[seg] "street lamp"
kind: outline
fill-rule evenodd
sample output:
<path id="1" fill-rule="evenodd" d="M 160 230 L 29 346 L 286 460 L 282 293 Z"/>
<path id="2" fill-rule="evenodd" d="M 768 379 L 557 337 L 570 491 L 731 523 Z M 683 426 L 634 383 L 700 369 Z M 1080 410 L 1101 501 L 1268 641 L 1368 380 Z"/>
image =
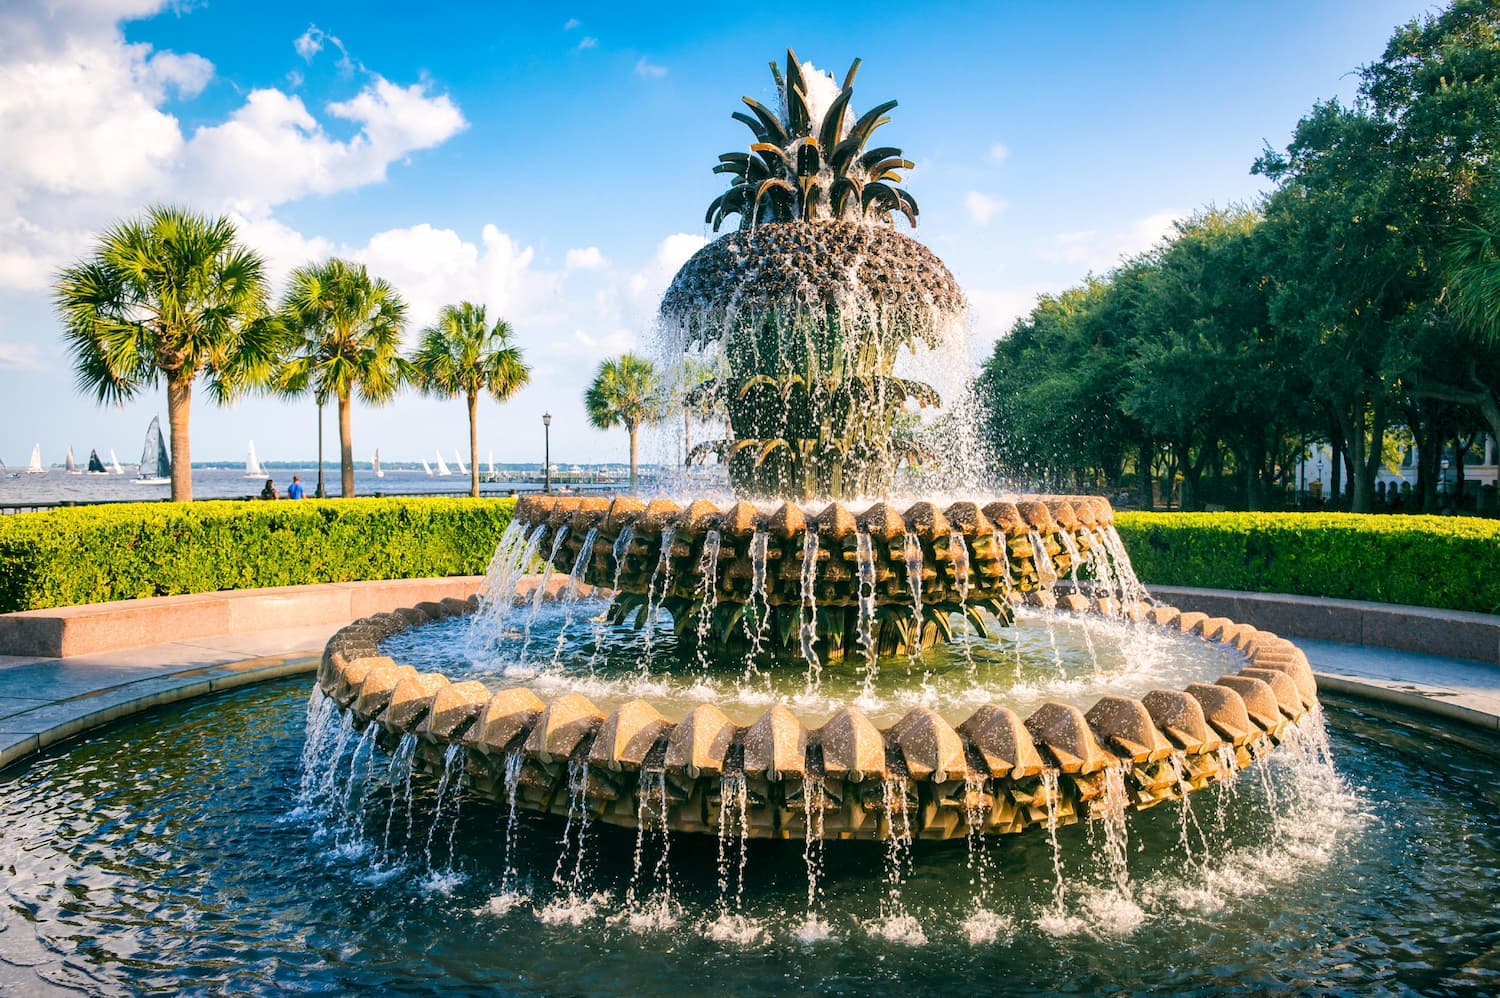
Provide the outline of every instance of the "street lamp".
<path id="1" fill-rule="evenodd" d="M 318 464 L 317 479 L 315 491 L 315 498 L 320 499 L 326 498 L 323 474 L 323 429 L 322 416 L 324 401 L 320 396 L 317 401 L 318 441 Z"/>
<path id="2" fill-rule="evenodd" d="M 550 426 L 552 419 L 550 412 L 544 412 L 542 419 L 544 426 L 544 492 L 550 494 L 551 488 L 550 447 Z"/>

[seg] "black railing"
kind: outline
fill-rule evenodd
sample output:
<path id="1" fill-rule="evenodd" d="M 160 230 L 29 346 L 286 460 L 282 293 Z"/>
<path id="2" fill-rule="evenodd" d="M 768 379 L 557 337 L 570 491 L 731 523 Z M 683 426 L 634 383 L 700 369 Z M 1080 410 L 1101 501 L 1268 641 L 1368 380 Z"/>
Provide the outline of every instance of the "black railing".
<path id="1" fill-rule="evenodd" d="M 0 516 L 65 508 L 148 502 L 172 502 L 168 497 L 156 499 L 118 499 L 35 501 L 0 501 Z M 390 491 L 378 490 L 360 494 L 357 498 L 411 498 L 434 497 L 466 498 L 471 496 L 470 489 L 453 490 Z M 586 483 L 553 487 L 553 494 L 605 493 L 612 494 L 628 491 L 628 483 Z M 541 489 L 517 489 L 516 485 L 530 484 L 525 482 L 515 482 L 491 488 L 480 488 L 480 499 L 514 498 L 523 492 L 530 493 L 541 492 Z M 258 495 L 199 497 L 193 501 L 261 501 Z M 334 495 L 325 498 L 337 499 L 342 497 Z"/>

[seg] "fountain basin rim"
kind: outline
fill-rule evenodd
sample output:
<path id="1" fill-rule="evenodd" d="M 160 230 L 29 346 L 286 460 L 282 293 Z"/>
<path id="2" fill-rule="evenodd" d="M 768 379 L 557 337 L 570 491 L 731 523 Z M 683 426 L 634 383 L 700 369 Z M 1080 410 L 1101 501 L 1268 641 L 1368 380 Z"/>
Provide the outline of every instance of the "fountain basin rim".
<path id="1" fill-rule="evenodd" d="M 713 704 L 700 705 L 675 725 L 645 700 L 630 701 L 606 715 L 578 692 L 547 701 L 521 686 L 493 693 L 479 683 L 455 683 L 436 673 L 424 674 L 380 655 L 376 642 L 414 624 L 473 611 L 479 597 L 465 601 L 449 600 L 356 621 L 330 639 L 319 667 L 318 685 L 361 729 L 376 723 L 387 743 L 408 735 L 417 738 L 421 757 L 435 759 L 454 743 L 465 745 L 476 780 L 491 786 L 508 756 L 520 754 L 537 781 L 566 781 L 570 765 L 647 782 L 674 783 L 685 801 L 700 793 L 705 805 L 725 778 L 788 786 L 810 778 L 853 785 L 893 780 L 923 785 L 936 802 L 966 799 L 966 788 L 984 784 L 1015 803 L 999 831 L 1019 831 L 1044 819 L 1037 782 L 1049 773 L 1069 779 L 1069 793 L 1085 806 L 1103 792 L 1104 772 L 1113 768 L 1128 774 L 1137 790 L 1132 805 L 1143 808 L 1233 776 L 1221 768 L 1231 756 L 1234 771 L 1250 764 L 1316 706 L 1316 683 L 1304 654 L 1286 639 L 1230 620 L 1140 603 L 1124 609 L 1130 619 L 1233 645 L 1245 655 L 1245 668 L 1212 684 L 1195 684 L 1186 691 L 1156 690 L 1141 700 L 1107 695 L 1086 712 L 1069 705 L 1048 702 L 1024 720 L 1001 704 L 985 705 L 955 727 L 928 708 L 917 707 L 883 731 L 851 705 L 813 728 L 782 706 L 772 707 L 750 725 L 735 725 Z M 1075 593 L 1060 602 L 1074 613 L 1099 613 L 1113 608 Z M 923 821 L 938 839 L 968 832 L 962 822 Z M 627 807 L 612 816 L 605 805 L 602 820 L 634 825 L 635 811 Z M 605 779 L 600 795 L 607 801 L 624 790 Z M 792 838 L 796 832 L 775 821 L 770 833 Z M 710 831 L 706 821 L 685 821 L 685 830 Z M 557 806 L 554 792 L 541 809 Z"/>

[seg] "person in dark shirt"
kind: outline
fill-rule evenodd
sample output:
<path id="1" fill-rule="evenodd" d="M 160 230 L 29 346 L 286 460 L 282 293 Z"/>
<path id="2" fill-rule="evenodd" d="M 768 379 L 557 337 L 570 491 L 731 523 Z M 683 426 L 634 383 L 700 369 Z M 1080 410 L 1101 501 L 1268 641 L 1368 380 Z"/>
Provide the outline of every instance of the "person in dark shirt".
<path id="1" fill-rule="evenodd" d="M 299 476 L 294 475 L 286 493 L 286 498 L 292 500 L 299 500 L 304 498 L 305 492 Z"/>
<path id="2" fill-rule="evenodd" d="M 279 496 L 272 479 L 268 478 L 263 489 L 259 494 L 259 498 L 265 500 L 274 500 L 279 498 Z"/>

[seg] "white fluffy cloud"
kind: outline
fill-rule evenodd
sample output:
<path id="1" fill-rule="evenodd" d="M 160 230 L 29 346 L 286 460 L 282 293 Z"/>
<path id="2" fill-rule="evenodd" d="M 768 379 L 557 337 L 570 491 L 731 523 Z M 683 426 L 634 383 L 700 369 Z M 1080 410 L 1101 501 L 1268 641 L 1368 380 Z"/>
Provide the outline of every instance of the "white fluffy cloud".
<path id="1" fill-rule="evenodd" d="M 979 225 L 986 225 L 997 215 L 1003 212 L 1007 206 L 1003 200 L 978 192 L 971 191 L 966 194 L 964 204 L 971 221 Z"/>
<path id="2" fill-rule="evenodd" d="M 0 341 L 0 370 L 23 371 L 41 371 L 45 369 L 39 349 L 31 344 Z"/>
<path id="3" fill-rule="evenodd" d="M 597 270 L 606 266 L 607 261 L 597 246 L 590 246 L 579 249 L 569 249 L 565 256 L 565 270 L 571 271 L 578 270 Z"/>
<path id="4" fill-rule="evenodd" d="M 231 191 L 235 204 L 276 205 L 314 193 L 323 194 L 384 180 L 388 166 L 416 150 L 433 147 L 465 128 L 466 123 L 457 106 L 446 95 L 430 96 L 422 83 L 402 88 L 378 76 L 352 99 L 327 105 L 328 114 L 360 125 L 358 132 L 346 141 L 329 135 L 299 97 L 274 89 L 254 90 L 225 123 L 199 128 L 184 151 L 183 168 L 188 188 L 208 199 L 217 191 Z"/>
<path id="5" fill-rule="evenodd" d="M 384 180 L 389 166 L 420 150 L 438 145 L 467 126 L 453 99 L 420 82 L 405 87 L 373 74 L 351 98 L 310 109 L 299 96 L 268 88 L 254 90 L 225 118 L 186 135 L 169 102 L 192 100 L 214 80 L 214 66 L 198 54 L 155 51 L 148 45 L 125 42 L 119 21 L 155 13 L 164 0 L 120 0 L 110 3 L 75 0 L 24 0 L 0 9 L 0 213 L 0 288 L 39 290 L 56 267 L 86 250 L 90 233 L 156 199 L 173 199 L 211 210 L 231 209 L 263 223 L 275 206 L 312 194 L 324 194 Z M 313 26 L 294 44 L 309 59 L 325 44 L 343 49 L 338 40 Z M 352 135 L 344 139 L 326 132 L 319 115 L 355 125 Z"/>
<path id="6" fill-rule="evenodd" d="M 1083 264 L 1089 271 L 1104 272 L 1118 265 L 1122 259 L 1148 250 L 1172 232 L 1174 223 L 1185 216 L 1184 212 L 1169 209 L 1156 212 L 1137 220 L 1122 230 L 1103 232 L 1091 229 L 1054 235 L 1052 249 L 1044 255 L 1053 261 L 1072 264 Z"/>
<path id="7" fill-rule="evenodd" d="M 643 55 L 635 65 L 634 70 L 637 75 L 647 78 L 660 78 L 665 76 L 668 71 L 666 67 L 652 63 Z"/>
<path id="8" fill-rule="evenodd" d="M 466 240 L 453 230 L 425 224 L 387 231 L 373 236 L 367 245 L 345 253 L 365 263 L 372 274 L 385 278 L 400 290 L 409 307 L 411 329 L 418 329 L 433 321 L 443 305 L 469 300 L 486 305 L 492 316 L 503 317 L 518 325 L 535 320 L 535 315 L 555 292 L 557 275 L 532 269 L 534 250 L 523 246 L 491 224 L 484 225 L 478 244 Z"/>
<path id="9" fill-rule="evenodd" d="M 1007 145 L 998 142 L 993 144 L 990 149 L 989 155 L 992 160 L 996 162 L 1003 162 L 1009 157 L 1010 151 Z"/>

